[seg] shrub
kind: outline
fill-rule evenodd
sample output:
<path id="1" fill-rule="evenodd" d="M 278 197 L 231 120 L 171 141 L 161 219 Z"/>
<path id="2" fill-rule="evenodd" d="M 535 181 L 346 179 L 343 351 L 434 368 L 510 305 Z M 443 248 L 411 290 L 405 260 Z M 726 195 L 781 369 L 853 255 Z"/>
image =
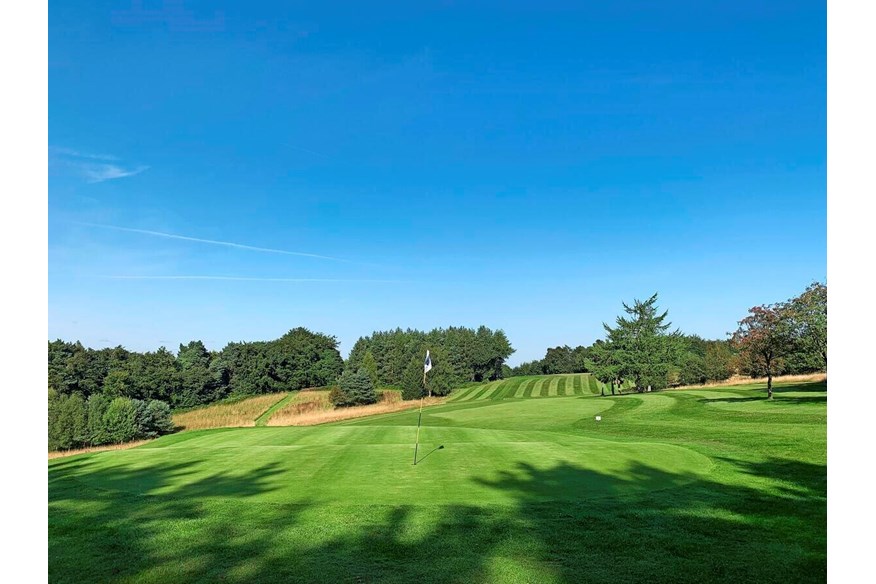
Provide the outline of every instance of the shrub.
<path id="1" fill-rule="evenodd" d="M 104 414 L 109 406 L 111 399 L 101 394 L 93 394 L 88 398 L 87 405 L 87 432 L 89 445 L 97 446 L 111 443 L 110 437 L 108 436 L 104 422 Z"/>
<path id="2" fill-rule="evenodd" d="M 119 397 L 112 400 L 106 410 L 103 417 L 104 427 L 107 437 L 110 443 L 121 443 L 134 440 L 138 436 L 137 413 L 137 406 L 134 399 Z"/>
<path id="3" fill-rule="evenodd" d="M 174 425 L 172 419 L 172 414 L 171 409 L 168 404 L 158 400 L 150 400 L 148 403 L 148 408 L 152 414 L 153 428 L 158 434 L 166 434 L 174 431 Z"/>
<path id="4" fill-rule="evenodd" d="M 333 387 L 329 394 L 329 401 L 335 406 L 341 407 L 353 404 L 349 404 L 349 398 L 345 392 L 340 389 L 340 387 Z"/>
<path id="5" fill-rule="evenodd" d="M 78 392 L 68 396 L 53 392 L 49 393 L 48 424 L 48 450 L 64 450 L 84 446 L 88 440 L 86 406 L 85 401 Z"/>
<path id="6" fill-rule="evenodd" d="M 356 372 L 345 372 L 339 377 L 338 382 L 339 387 L 333 389 L 330 395 L 330 399 L 335 405 L 340 407 L 358 405 L 372 404 L 377 402 L 377 395 L 370 377 L 363 369 Z"/>
<path id="7" fill-rule="evenodd" d="M 137 438 L 153 438 L 166 433 L 172 432 L 174 428 L 170 408 L 166 403 L 156 400 L 145 401 L 133 400 L 136 410 Z"/>

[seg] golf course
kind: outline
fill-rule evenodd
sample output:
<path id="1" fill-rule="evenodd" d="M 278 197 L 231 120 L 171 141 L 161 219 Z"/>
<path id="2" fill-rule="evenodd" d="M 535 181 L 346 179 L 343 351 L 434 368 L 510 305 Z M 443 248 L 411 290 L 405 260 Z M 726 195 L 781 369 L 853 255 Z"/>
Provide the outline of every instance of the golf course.
<path id="1" fill-rule="evenodd" d="M 49 579 L 53 582 L 542 582 L 818 582 L 826 579 L 826 381 L 774 382 L 774 399 L 765 400 L 765 383 L 602 396 L 596 380 L 587 374 L 516 377 L 454 390 L 445 403 L 423 409 L 417 465 L 413 460 L 418 413 L 416 409 L 308 427 L 252 427 L 186 431 L 167 435 L 132 449 L 82 454 L 49 461 Z"/>

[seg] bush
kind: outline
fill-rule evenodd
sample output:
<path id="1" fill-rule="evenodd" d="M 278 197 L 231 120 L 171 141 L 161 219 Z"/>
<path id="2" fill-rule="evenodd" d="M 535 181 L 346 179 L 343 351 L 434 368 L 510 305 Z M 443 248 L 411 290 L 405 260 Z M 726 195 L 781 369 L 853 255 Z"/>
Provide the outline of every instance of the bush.
<path id="1" fill-rule="evenodd" d="M 110 443 L 121 443 L 131 441 L 138 437 L 137 412 L 137 406 L 134 399 L 119 397 L 112 400 L 106 410 L 103 417 L 104 428 Z"/>
<path id="2" fill-rule="evenodd" d="M 338 386 L 333 387 L 329 394 L 329 401 L 335 406 L 341 407 L 349 405 L 349 399 L 345 392 L 343 392 Z"/>
<path id="3" fill-rule="evenodd" d="M 49 395 L 48 420 L 48 450 L 66 450 L 86 445 L 88 440 L 86 406 L 85 401 L 78 392 L 68 396 L 51 391 Z"/>
<path id="4" fill-rule="evenodd" d="M 172 432 L 174 428 L 170 408 L 166 403 L 156 400 L 151 400 L 146 402 L 133 399 L 136 411 L 137 438 L 153 438 L 166 433 Z"/>
<path id="5" fill-rule="evenodd" d="M 695 354 L 689 353 L 684 358 L 679 377 L 679 382 L 684 385 L 688 385 L 705 384 L 707 380 L 707 369 L 705 360 L 701 357 Z"/>
<path id="6" fill-rule="evenodd" d="M 107 444 L 111 442 L 106 430 L 104 422 L 104 414 L 109 406 L 111 399 L 101 394 L 93 394 L 88 398 L 87 405 L 87 431 L 89 444 L 96 446 Z"/>
<path id="7" fill-rule="evenodd" d="M 148 402 L 148 407 L 152 415 L 153 425 L 153 430 L 160 434 L 164 434 L 173 432 L 175 428 L 172 419 L 171 409 L 168 404 L 158 400 L 152 400 Z"/>
<path id="8" fill-rule="evenodd" d="M 367 372 L 362 369 L 356 372 L 345 372 L 339 377 L 338 382 L 339 387 L 332 390 L 329 397 L 333 404 L 340 407 L 359 405 L 372 404 L 377 402 L 377 396 L 371 379 Z"/>

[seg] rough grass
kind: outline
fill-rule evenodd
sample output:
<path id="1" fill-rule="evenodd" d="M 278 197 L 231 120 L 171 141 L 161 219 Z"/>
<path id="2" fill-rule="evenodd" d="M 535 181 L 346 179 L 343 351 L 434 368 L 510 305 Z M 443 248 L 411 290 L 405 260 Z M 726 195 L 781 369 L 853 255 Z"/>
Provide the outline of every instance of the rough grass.
<path id="1" fill-rule="evenodd" d="M 733 386 L 741 386 L 753 384 L 766 384 L 768 380 L 767 377 L 753 378 L 739 375 L 735 375 L 726 380 L 708 382 L 705 384 L 700 384 L 681 386 L 671 389 L 692 389 L 722 387 Z M 811 374 L 777 376 L 773 377 L 773 383 L 816 382 L 825 382 L 827 379 L 827 373 L 815 373 Z"/>
<path id="2" fill-rule="evenodd" d="M 286 392 L 256 396 L 232 403 L 221 403 L 180 413 L 174 413 L 173 422 L 175 426 L 183 430 L 254 426 L 257 418 L 273 405 L 287 396 Z"/>
<path id="3" fill-rule="evenodd" d="M 49 461 L 48 574 L 50 582 L 332 582 L 525 583 L 650 582 L 655 583 L 824 582 L 826 578 L 826 383 L 777 382 L 775 400 L 764 400 L 764 384 L 626 395 L 457 401 L 424 409 L 418 464 L 411 464 L 418 412 L 404 411 L 311 427 L 228 428 L 171 434 L 135 449 L 87 454 Z"/>
<path id="4" fill-rule="evenodd" d="M 72 456 L 80 454 L 117 450 L 122 450 L 144 445 L 152 440 L 141 440 L 126 443 L 100 446 L 96 446 L 77 449 L 58 451 L 48 451 L 48 460 L 58 458 Z"/>
<path id="5" fill-rule="evenodd" d="M 383 390 L 377 403 L 371 405 L 335 408 L 328 399 L 328 392 L 302 392 L 286 406 L 275 412 L 267 422 L 267 426 L 308 426 L 406 410 L 419 407 L 420 400 L 402 401 L 401 392 L 393 390 Z M 424 405 L 435 405 L 444 402 L 444 398 L 433 397 L 424 399 Z"/>

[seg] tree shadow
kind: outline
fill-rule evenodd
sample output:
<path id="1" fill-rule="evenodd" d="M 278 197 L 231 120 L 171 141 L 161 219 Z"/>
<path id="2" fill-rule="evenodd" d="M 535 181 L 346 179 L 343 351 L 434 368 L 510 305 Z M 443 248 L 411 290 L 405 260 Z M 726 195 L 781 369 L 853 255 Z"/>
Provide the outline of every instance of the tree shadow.
<path id="1" fill-rule="evenodd" d="M 787 397 L 780 394 L 775 394 L 772 400 L 768 400 L 766 396 L 746 397 L 701 398 L 697 400 L 702 403 L 735 403 L 758 402 L 781 404 L 807 404 L 826 403 L 828 396 L 793 396 Z"/>
<path id="2" fill-rule="evenodd" d="M 826 580 L 826 466 L 777 458 L 753 462 L 717 459 L 724 472 L 705 475 L 674 473 L 640 462 L 610 474 L 564 462 L 546 468 L 525 462 L 471 479 L 471 484 L 501 492 L 511 504 L 463 504 L 433 505 L 359 504 L 355 499 L 325 505 L 312 501 L 297 504 L 265 503 L 262 496 L 275 487 L 278 468 L 272 463 L 239 477 L 225 469 L 197 478 L 192 463 L 105 466 L 87 458 L 55 464 L 50 470 L 49 575 L 50 582 L 411 582 L 458 583 L 485 582 L 818 582 Z"/>

